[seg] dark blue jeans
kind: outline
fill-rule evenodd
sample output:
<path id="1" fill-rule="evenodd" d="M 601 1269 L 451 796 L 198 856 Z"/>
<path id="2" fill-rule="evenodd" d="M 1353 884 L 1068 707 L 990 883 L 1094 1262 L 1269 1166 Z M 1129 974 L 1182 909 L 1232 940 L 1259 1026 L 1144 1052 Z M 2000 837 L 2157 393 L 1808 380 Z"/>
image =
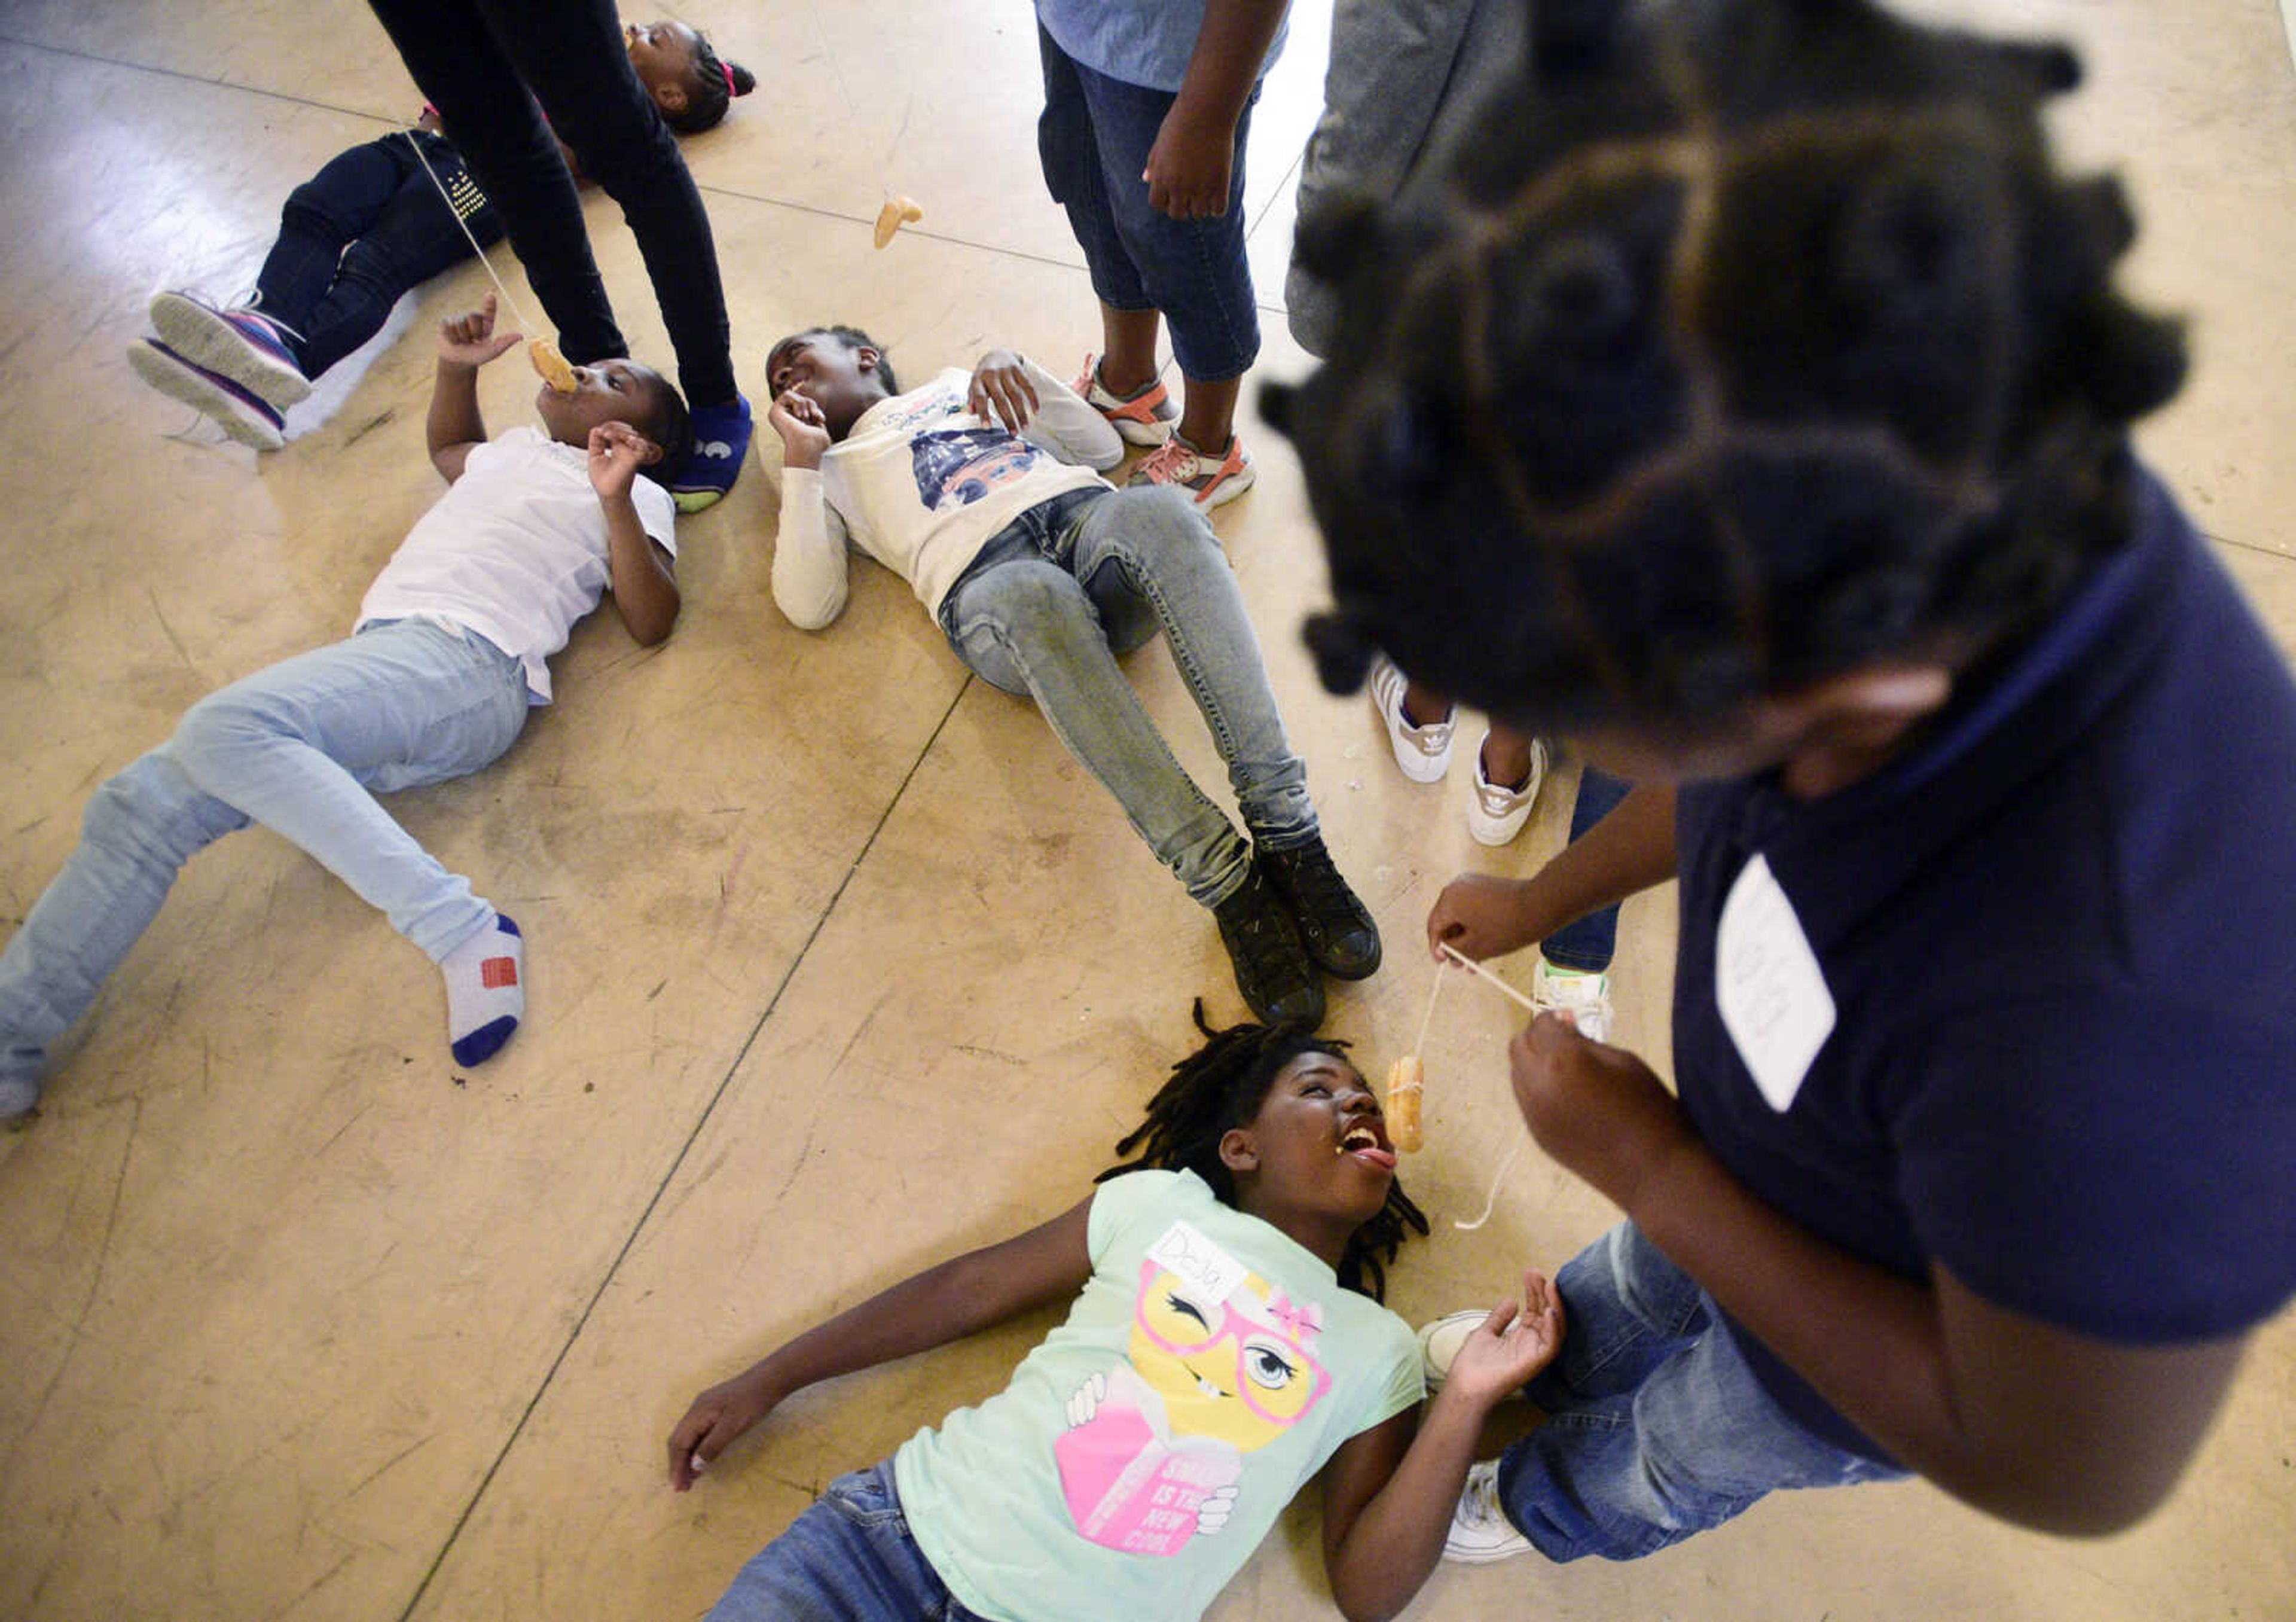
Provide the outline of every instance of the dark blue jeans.
<path id="1" fill-rule="evenodd" d="M 1040 161 L 1051 196 L 1064 206 L 1101 302 L 1117 309 L 1161 311 L 1181 372 L 1187 378 L 1216 383 L 1242 375 L 1256 359 L 1259 341 L 1256 306 L 1244 245 L 1243 174 L 1251 108 L 1249 103 L 1235 129 L 1230 197 L 1226 213 L 1213 218 L 1174 219 L 1153 208 L 1141 174 L 1175 95 L 1108 78 L 1074 61 L 1039 27 L 1046 101 L 1038 130 Z"/>
<path id="2" fill-rule="evenodd" d="M 258 308 L 289 329 L 291 347 L 306 376 L 316 378 L 375 335 L 403 293 L 472 255 L 473 250 L 439 185 L 465 206 L 470 231 L 480 245 L 490 245 L 504 234 L 500 217 L 472 181 L 460 153 L 442 137 L 425 132 L 401 132 L 347 150 L 291 193 L 283 209 L 281 232 L 258 277 Z"/>
<path id="3" fill-rule="evenodd" d="M 439 108 L 445 128 L 496 208 L 567 358 L 578 364 L 628 354 L 590 250 L 576 185 L 557 147 L 562 137 L 582 168 L 619 204 L 640 247 L 676 357 L 680 381 L 692 407 L 727 404 L 736 396 L 728 323 L 709 219 L 671 134 L 630 65 L 612 0 L 369 0 L 422 92 Z"/>
<path id="4" fill-rule="evenodd" d="M 1557 967 L 1590 972 L 1607 971 L 1614 953 L 1619 909 L 1615 905 L 1582 918 L 1547 938 L 1542 944 L 1542 956 Z M 1583 768 L 1569 830 L 1570 841 L 1576 842 L 1604 818 L 1626 796 L 1630 786 L 1588 768 Z"/>
<path id="5" fill-rule="evenodd" d="M 953 1598 L 915 1543 L 898 1500 L 892 1463 L 889 1461 L 836 1479 L 783 1534 L 747 1564 L 709 1614 L 707 1622 L 980 1622 Z"/>
<path id="6" fill-rule="evenodd" d="M 1560 1563 L 1590 1554 L 1620 1560 L 1640 1558 L 1738 1515 L 1771 1491 L 1903 1478 L 1906 1471 L 1847 1452 L 1813 1435 L 1784 1411 L 1751 1371 L 1710 1297 L 1627 1222 L 1572 1258 L 1555 1278 L 1567 1318 L 1561 1354 L 1527 1387 L 1528 1395 L 1553 1417 L 1502 1454 L 1498 1493 L 1507 1518 L 1543 1555 Z"/>

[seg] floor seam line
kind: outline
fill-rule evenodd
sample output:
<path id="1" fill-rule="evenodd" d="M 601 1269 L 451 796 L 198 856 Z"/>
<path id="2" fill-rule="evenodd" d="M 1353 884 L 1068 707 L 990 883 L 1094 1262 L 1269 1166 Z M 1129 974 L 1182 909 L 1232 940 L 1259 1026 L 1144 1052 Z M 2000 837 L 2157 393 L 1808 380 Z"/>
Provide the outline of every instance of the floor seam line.
<path id="1" fill-rule="evenodd" d="M 679 1147 L 549 1366 L 399 1616 L 399 1622 L 409 1622 L 532 1417 L 644 1231 L 718 1107 L 733 1081 L 852 883 L 975 679 L 969 671 L 812 926 L 752 1027 L 737 1050 L 684 1142 Z"/>

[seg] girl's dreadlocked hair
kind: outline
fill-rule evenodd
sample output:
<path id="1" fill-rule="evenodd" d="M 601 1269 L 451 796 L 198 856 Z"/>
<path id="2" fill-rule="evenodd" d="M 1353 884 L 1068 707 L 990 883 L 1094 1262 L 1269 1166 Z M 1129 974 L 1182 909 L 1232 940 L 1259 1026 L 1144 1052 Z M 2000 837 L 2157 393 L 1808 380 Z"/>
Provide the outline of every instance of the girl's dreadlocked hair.
<path id="1" fill-rule="evenodd" d="M 686 86 L 686 105 L 676 112 L 662 110 L 663 120 L 678 134 L 695 134 L 713 128 L 724 119 L 733 97 L 749 95 L 757 84 L 753 75 L 746 67 L 721 59 L 707 37 L 696 31 L 693 54 L 695 75 Z"/>
<path id="2" fill-rule="evenodd" d="M 2063 180 L 2049 163 L 2038 109 L 2079 77 L 2070 51 L 1913 26 L 1862 0 L 1533 0 L 1526 71 L 1392 203 L 1342 201 L 1301 222 L 1300 263 L 1339 290 L 1341 322 L 1332 361 L 1298 391 L 1266 391 L 1264 413 L 1296 437 L 1328 548 L 1335 606 L 1308 628 L 1325 684 L 1349 691 L 1380 650 L 1427 685 L 1539 729 L 1610 720 L 1688 722 L 1945 638 L 1977 652 L 2022 633 L 2130 531 L 2129 422 L 2174 394 L 2185 366 L 2177 328 L 2126 304 L 2110 284 L 2135 226 L 2112 179 Z"/>
<path id="3" fill-rule="evenodd" d="M 1202 1179 L 1224 1204 L 1236 1205 L 1234 1177 L 1220 1158 L 1219 1144 L 1226 1132 L 1255 1118 L 1281 1068 L 1308 1051 L 1344 1056 L 1348 1043 L 1318 1038 L 1301 1025 L 1244 1024 L 1216 1031 L 1207 1022 L 1200 998 L 1192 1009 L 1195 1025 L 1208 1039 L 1202 1047 L 1174 1066 L 1171 1076 L 1150 1102 L 1144 1122 L 1117 1144 L 1116 1154 L 1138 1156 L 1103 1172 L 1095 1182 L 1138 1170 L 1189 1170 Z M 1391 1182 L 1383 1208 L 1353 1232 L 1336 1272 L 1341 1287 L 1383 1300 L 1384 1264 L 1393 1259 L 1409 1231 L 1429 1232 L 1428 1221 L 1398 1182 Z"/>

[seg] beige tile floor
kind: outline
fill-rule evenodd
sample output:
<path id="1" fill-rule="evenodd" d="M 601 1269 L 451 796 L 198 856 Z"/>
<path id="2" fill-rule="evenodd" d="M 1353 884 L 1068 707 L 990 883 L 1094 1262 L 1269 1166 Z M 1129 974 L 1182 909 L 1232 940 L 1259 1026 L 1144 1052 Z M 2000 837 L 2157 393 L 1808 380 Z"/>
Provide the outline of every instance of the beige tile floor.
<path id="1" fill-rule="evenodd" d="M 39 1618 L 691 1618 L 824 1481 L 996 1384 L 1042 1322 L 806 1395 L 690 1498 L 661 1487 L 660 1440 L 690 1394 L 786 1333 L 952 1248 L 1000 1235 L 1073 1200 L 1186 1036 L 1188 997 L 1237 1009 L 1210 930 L 1027 710 L 964 676 L 899 584 L 868 569 L 832 634 L 792 632 L 768 601 L 775 455 L 766 448 L 729 503 L 682 528 L 683 622 L 655 653 L 595 621 L 559 663 L 562 698 L 496 769 L 395 803 L 415 834 L 524 921 L 534 946 L 530 1027 L 498 1061 L 465 1076 L 445 1064 L 432 973 L 340 885 L 267 833 L 229 839 L 198 861 L 62 1058 L 37 1125 L 0 1140 L 0 1617 Z M 0 19 L 0 366 L 15 518 L 0 533 L 0 923 L 12 927 L 64 858 L 88 793 L 223 680 L 340 634 L 364 583 L 435 491 L 421 451 L 430 325 L 484 289 L 475 267 L 430 285 L 323 423 L 260 460 L 139 390 L 119 358 L 156 286 L 243 287 L 291 185 L 415 103 L 379 30 L 355 1 L 10 0 Z M 686 150 L 715 221 L 745 379 L 779 332 L 824 317 L 865 319 L 915 372 L 1009 341 L 1065 367 L 1093 342 L 1087 283 L 1034 170 L 1035 62 L 1027 5 L 720 0 L 690 12 L 772 87 Z M 2146 223 L 2136 280 L 2194 320 L 2199 376 L 2145 440 L 2284 640 L 2296 646 L 2296 482 L 2283 450 L 2296 429 L 2296 90 L 2280 16 L 2267 0 L 1960 0 L 1954 15 L 2078 37 L 2093 81 L 2062 119 L 2073 151 L 2126 169 Z M 2105 1543 L 2059 1543 L 1993 1525 L 1921 1485 L 1787 1499 L 1641 1566 L 1444 1570 L 1412 1614 L 1444 1618 L 2247 1619 L 2296 1617 L 2296 1328 L 2267 1328 L 2219 1427 L 2176 1500 L 2143 1528 Z M 1415 1029 L 1431 972 L 1406 949 L 1438 886 L 1460 866 L 1523 869 L 1561 841 L 1569 796 L 1553 793 L 1515 850 L 1485 854 L 1465 839 L 1458 794 L 1403 785 L 1359 704 L 1319 692 L 1293 633 L 1321 579 L 1295 463 L 1263 433 L 1261 489 L 1220 520 L 1337 849 L 1388 928 L 1394 967 L 1335 999 L 1334 1025 L 1383 1059 Z M 1497 1292 L 1518 1259 L 1554 1265 L 1609 1221 L 1602 1202 L 1531 1155 L 1485 1234 L 1456 1234 L 1510 1134 L 1495 1000 L 1456 994 L 1431 1043 L 1432 1149 L 1410 1172 L 1443 1231 L 1404 1264 L 1392 1295 L 1407 1315 Z M 1259 114 L 1250 192 L 1272 375 L 1304 370 L 1275 312 L 1298 155 L 1318 102 L 1326 8 L 1301 0 L 1294 45 Z M 1628 908 L 1618 976 L 1621 1039 L 1663 1061 L 1670 919 L 1656 896 Z M 1308 1505 L 1216 1608 L 1224 1619 L 1326 1615 Z M 601 260 L 641 354 L 667 352 L 634 250 L 606 201 L 593 201 Z M 1152 651 L 1137 673 L 1193 769 L 1211 757 L 1168 661 Z M 867 230 L 882 188 L 914 193 L 930 217 L 882 254 Z M 485 394 L 507 424 L 526 385 L 490 374 Z"/>

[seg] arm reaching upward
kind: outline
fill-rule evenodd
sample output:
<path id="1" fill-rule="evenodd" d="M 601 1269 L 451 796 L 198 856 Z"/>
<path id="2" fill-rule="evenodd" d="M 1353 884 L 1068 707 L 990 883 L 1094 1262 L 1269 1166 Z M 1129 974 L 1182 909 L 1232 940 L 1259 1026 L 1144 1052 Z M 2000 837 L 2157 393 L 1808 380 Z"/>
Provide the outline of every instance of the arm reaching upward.
<path id="1" fill-rule="evenodd" d="M 450 483 L 459 478 L 472 446 L 485 442 L 488 436 L 476 398 L 477 370 L 520 342 L 520 333 L 496 333 L 496 296 L 489 292 L 478 311 L 441 322 L 438 369 L 426 427 L 427 447 L 434 465 Z"/>

